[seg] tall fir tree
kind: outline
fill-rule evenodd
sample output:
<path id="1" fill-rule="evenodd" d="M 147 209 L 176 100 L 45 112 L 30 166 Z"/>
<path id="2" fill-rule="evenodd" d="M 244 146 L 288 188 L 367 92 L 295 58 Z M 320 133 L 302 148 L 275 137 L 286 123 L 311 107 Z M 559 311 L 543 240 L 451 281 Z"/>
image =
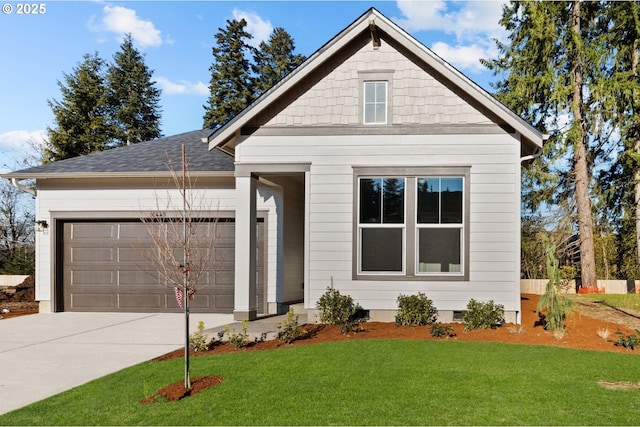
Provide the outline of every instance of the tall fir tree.
<path id="1" fill-rule="evenodd" d="M 86 54 L 83 61 L 75 68 L 71 74 L 63 74 L 63 81 L 57 81 L 62 95 L 62 101 L 52 100 L 47 101 L 54 114 L 55 128 L 48 127 L 48 140 L 43 151 L 43 162 L 47 163 L 103 150 L 110 137 L 110 131 L 108 115 L 107 94 L 103 75 L 104 61 L 96 53 L 92 55 Z"/>
<path id="2" fill-rule="evenodd" d="M 203 128 L 217 129 L 239 113 L 254 100 L 253 79 L 251 72 L 251 64 L 246 54 L 253 56 L 254 48 L 247 43 L 253 37 L 246 30 L 247 22 L 243 20 L 227 20 L 227 26 L 223 29 L 219 27 L 219 32 L 215 35 L 216 45 L 212 49 L 214 61 L 210 68 L 211 78 L 209 87 L 211 95 L 205 108 Z"/>
<path id="3" fill-rule="evenodd" d="M 122 43 L 119 50 L 114 56 L 114 62 L 109 68 L 106 76 L 108 91 L 108 102 L 113 129 L 113 145 L 117 146 L 155 139 L 161 136 L 160 125 L 161 112 L 159 105 L 161 90 L 157 88 L 152 80 L 153 72 L 146 66 L 143 55 L 134 47 L 131 35 L 127 34 Z"/>
<path id="4" fill-rule="evenodd" d="M 614 2 L 604 2 L 606 9 L 598 21 L 606 55 L 610 60 L 605 63 L 607 80 L 603 95 L 606 115 L 604 119 L 611 123 L 609 128 L 618 130 L 609 137 L 617 143 L 615 150 L 618 154 L 616 161 L 613 166 L 602 171 L 599 181 L 606 197 L 605 209 L 612 214 L 617 230 L 619 257 L 618 263 L 626 279 L 640 279 L 640 79 L 639 75 L 640 27 L 640 5 L 635 1 Z M 617 140 L 613 135 L 620 135 Z"/>
<path id="5" fill-rule="evenodd" d="M 545 146 L 543 161 L 534 163 L 533 167 L 525 173 L 526 200 L 533 209 L 543 203 L 571 199 L 575 201 L 574 209 L 580 240 L 580 267 L 583 286 L 597 286 L 593 230 L 594 226 L 591 197 L 593 160 L 598 149 L 589 143 L 600 140 L 595 123 L 600 119 L 601 109 L 597 99 L 591 96 L 595 88 L 604 83 L 601 65 L 601 47 L 594 39 L 596 18 L 600 12 L 601 3 L 577 1 L 561 2 L 529 1 L 513 1 L 503 8 L 501 24 L 509 33 L 509 45 L 497 42 L 500 58 L 483 63 L 502 79 L 495 84 L 498 98 L 517 113 L 552 136 Z"/>
<path id="6" fill-rule="evenodd" d="M 264 93 L 276 84 L 302 63 L 307 58 L 300 54 L 295 54 L 295 45 L 294 41 L 288 33 L 281 27 L 277 27 L 273 31 L 267 41 L 261 42 L 255 54 L 254 63 L 254 71 L 256 75 L 254 87 L 255 95 L 257 97 Z"/>

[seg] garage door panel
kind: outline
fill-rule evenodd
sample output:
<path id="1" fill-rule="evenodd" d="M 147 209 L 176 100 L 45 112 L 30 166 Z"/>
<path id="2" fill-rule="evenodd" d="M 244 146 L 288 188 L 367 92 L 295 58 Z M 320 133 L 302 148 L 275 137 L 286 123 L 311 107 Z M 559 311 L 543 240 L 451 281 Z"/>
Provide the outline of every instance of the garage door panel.
<path id="1" fill-rule="evenodd" d="M 114 261 L 114 248 L 96 247 L 79 246 L 77 247 L 73 247 L 70 253 L 70 261 L 73 262 L 102 261 Z"/>
<path id="2" fill-rule="evenodd" d="M 63 239 L 63 281 L 64 309 L 74 311 L 111 311 L 156 312 L 160 311 L 177 312 L 182 311 L 176 302 L 173 287 L 164 285 L 165 280 L 144 254 L 154 250 L 154 245 L 148 230 L 148 225 L 137 221 L 115 222 L 96 222 L 64 223 Z M 201 275 L 198 282 L 198 290 L 190 305 L 192 312 L 209 312 L 232 313 L 234 304 L 235 242 L 235 223 L 231 221 L 203 223 L 198 236 L 218 236 L 211 247 L 200 247 L 194 259 L 201 257 L 210 260 L 210 268 Z M 258 312 L 264 312 L 264 277 L 258 275 Z M 258 252 L 258 272 L 263 272 L 263 245 Z M 264 224 L 258 223 L 258 241 L 263 241 Z M 181 250 L 175 249 L 176 259 L 182 259 Z"/>
<path id="3" fill-rule="evenodd" d="M 114 272 L 112 270 L 106 271 L 102 271 L 95 269 L 97 270 L 71 270 L 70 286 L 82 286 L 99 287 L 112 286 L 116 285 Z"/>
<path id="4" fill-rule="evenodd" d="M 94 240 L 98 238 L 107 239 L 113 238 L 117 236 L 117 224 L 95 223 L 74 223 L 71 228 L 70 237 L 75 240 Z"/>
<path id="5" fill-rule="evenodd" d="M 83 292 L 85 293 L 80 293 L 72 294 L 69 302 L 71 311 L 115 311 L 117 307 L 116 302 L 117 295 L 113 294 L 95 293 Z"/>

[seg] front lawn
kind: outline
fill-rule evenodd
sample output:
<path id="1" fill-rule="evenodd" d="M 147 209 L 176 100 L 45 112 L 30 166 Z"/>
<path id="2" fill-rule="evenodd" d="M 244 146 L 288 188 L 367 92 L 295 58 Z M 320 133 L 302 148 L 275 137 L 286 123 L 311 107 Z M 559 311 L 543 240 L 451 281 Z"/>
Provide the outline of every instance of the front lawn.
<path id="1" fill-rule="evenodd" d="M 192 377 L 221 374 L 225 378 L 222 384 L 177 402 L 160 402 L 144 405 L 138 401 L 168 384 L 182 379 L 182 359 L 144 363 L 10 413 L 0 416 L 0 425 L 405 425 L 636 425 L 640 419 L 640 391 L 607 390 L 598 385 L 598 380 L 640 383 L 640 359 L 638 355 L 494 343 L 444 341 L 358 340 L 291 347 L 266 351 L 240 352 L 192 358 Z"/>

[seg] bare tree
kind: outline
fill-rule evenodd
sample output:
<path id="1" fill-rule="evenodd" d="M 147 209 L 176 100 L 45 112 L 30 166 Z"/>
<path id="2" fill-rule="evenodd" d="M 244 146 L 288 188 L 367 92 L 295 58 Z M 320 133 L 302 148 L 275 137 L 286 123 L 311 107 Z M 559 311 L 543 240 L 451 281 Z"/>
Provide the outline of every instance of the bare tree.
<path id="1" fill-rule="evenodd" d="M 215 272 L 219 267 L 215 260 L 216 226 L 218 221 L 210 218 L 211 211 L 203 194 L 195 189 L 195 182 L 189 174 L 184 144 L 182 146 L 182 158 L 180 170 L 176 170 L 175 166 L 169 158 L 168 167 L 171 172 L 172 182 L 179 196 L 179 200 L 172 196 L 169 187 L 165 198 L 156 196 L 156 210 L 144 213 L 142 218 L 151 239 L 151 247 L 144 251 L 143 255 L 148 264 L 140 269 L 156 278 L 162 286 L 173 288 L 179 306 L 183 309 L 185 317 L 185 361 L 184 384 L 185 388 L 190 388 L 189 344 L 189 320 L 190 302 L 198 290 L 211 284 L 214 279 L 202 280 L 205 272 Z"/>

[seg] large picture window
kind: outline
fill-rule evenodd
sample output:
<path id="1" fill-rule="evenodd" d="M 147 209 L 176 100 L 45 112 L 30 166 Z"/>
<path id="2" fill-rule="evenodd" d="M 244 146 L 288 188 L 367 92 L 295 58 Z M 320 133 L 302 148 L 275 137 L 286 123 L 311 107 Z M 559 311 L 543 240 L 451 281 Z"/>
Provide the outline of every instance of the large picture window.
<path id="1" fill-rule="evenodd" d="M 400 280 L 468 280 L 468 183 L 469 167 L 453 167 L 449 168 L 356 168 L 355 184 L 357 206 L 354 246 L 354 278 L 371 279 L 380 278 Z M 376 176 L 370 173 L 379 169 L 383 172 L 392 172 Z"/>

